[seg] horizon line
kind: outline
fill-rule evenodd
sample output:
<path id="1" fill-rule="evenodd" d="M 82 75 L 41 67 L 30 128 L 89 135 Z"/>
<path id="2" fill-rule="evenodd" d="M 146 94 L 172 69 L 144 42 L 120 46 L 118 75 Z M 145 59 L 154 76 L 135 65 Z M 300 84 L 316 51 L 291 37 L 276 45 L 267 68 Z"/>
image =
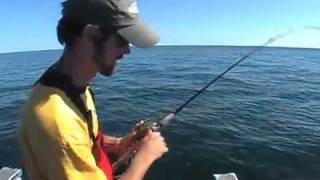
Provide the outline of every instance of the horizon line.
<path id="1" fill-rule="evenodd" d="M 173 45 L 169 45 L 161 44 L 162 45 L 157 45 L 153 47 L 235 47 L 244 48 L 249 47 L 247 48 L 253 47 L 251 48 L 260 47 L 258 44 L 258 46 L 252 45 L 181 45 L 177 44 Z M 0 51 L 0 54 L 4 54 L 19 53 L 37 52 L 48 51 L 54 51 L 63 50 L 63 48 L 59 49 L 59 48 L 55 49 L 46 49 L 32 50 L 34 49 L 28 50 L 14 51 L 10 51 L 4 52 Z M 309 49 L 320 50 L 320 47 L 304 47 L 286 46 L 275 46 L 269 45 L 271 46 L 263 46 L 266 48 L 274 48 L 299 49 Z M 132 48 L 138 48 L 131 45 L 129 46 Z"/>

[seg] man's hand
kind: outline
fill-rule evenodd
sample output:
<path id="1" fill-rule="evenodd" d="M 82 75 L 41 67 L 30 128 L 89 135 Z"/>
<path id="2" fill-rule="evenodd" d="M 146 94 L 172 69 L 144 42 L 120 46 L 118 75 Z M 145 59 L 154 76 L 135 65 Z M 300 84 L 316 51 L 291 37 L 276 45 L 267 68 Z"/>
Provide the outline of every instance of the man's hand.
<path id="1" fill-rule="evenodd" d="M 137 123 L 129 134 L 123 137 L 116 137 L 104 135 L 104 147 L 106 152 L 118 156 L 120 156 L 129 151 L 134 151 L 139 148 L 140 143 L 136 138 L 135 140 L 135 135 L 137 135 L 137 131 L 139 131 L 144 124 L 145 121 L 139 121 L 141 122 Z"/>
<path id="2" fill-rule="evenodd" d="M 144 137 L 140 143 L 140 147 L 139 147 L 137 152 L 130 165 L 126 172 L 120 176 L 119 180 L 142 180 L 144 175 L 154 161 L 160 158 L 167 152 L 168 152 L 168 148 L 163 137 L 162 136 L 159 132 L 153 132 L 149 130 L 145 137 Z"/>
<path id="3" fill-rule="evenodd" d="M 132 148 L 136 148 L 137 144 L 136 140 L 134 139 L 134 135 L 137 134 L 133 131 L 124 137 L 118 138 L 120 137 L 115 137 L 104 135 L 104 146 L 105 150 L 107 153 L 111 153 L 117 156 L 120 156 Z"/>
<path id="4" fill-rule="evenodd" d="M 140 155 L 144 161 L 148 161 L 151 163 L 156 160 L 162 157 L 162 155 L 168 152 L 168 148 L 164 138 L 161 134 L 160 132 L 152 132 L 150 129 L 148 133 L 141 142 L 141 144 L 135 158 L 139 158 Z"/>

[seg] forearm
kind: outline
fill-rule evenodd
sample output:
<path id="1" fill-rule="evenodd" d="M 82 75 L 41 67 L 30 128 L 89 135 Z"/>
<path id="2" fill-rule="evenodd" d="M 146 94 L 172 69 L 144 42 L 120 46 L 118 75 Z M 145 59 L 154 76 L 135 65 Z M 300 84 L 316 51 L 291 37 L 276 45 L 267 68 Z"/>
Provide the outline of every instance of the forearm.
<path id="1" fill-rule="evenodd" d="M 119 180 L 142 180 L 150 166 L 151 166 L 152 162 L 151 160 L 144 159 L 140 156 L 137 153 L 137 155 L 133 160 L 131 164 L 125 173 L 121 176 Z"/>

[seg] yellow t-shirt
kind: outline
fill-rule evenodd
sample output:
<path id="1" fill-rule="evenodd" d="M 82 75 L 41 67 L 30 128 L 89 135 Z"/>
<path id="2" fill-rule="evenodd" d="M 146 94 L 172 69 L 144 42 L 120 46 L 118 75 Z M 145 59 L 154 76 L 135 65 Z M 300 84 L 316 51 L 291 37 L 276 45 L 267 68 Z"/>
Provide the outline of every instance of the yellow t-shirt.
<path id="1" fill-rule="evenodd" d="M 20 142 L 23 155 L 23 159 L 24 167 L 30 180 L 107 180 L 103 172 L 96 164 L 92 151 L 92 142 L 89 135 L 88 126 L 86 120 L 76 106 L 66 94 L 65 92 L 58 88 L 43 85 L 38 83 L 32 90 L 23 113 L 20 129 Z M 80 95 L 87 109 L 93 111 L 93 132 L 96 137 L 98 130 L 98 122 L 96 113 L 94 103 L 88 88 Z"/>

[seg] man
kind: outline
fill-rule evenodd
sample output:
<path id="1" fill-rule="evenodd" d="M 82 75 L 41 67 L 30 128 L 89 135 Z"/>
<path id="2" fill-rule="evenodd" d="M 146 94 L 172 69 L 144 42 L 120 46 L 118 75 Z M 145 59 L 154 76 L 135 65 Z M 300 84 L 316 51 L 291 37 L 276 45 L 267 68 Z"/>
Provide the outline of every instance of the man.
<path id="1" fill-rule="evenodd" d="M 62 16 L 57 27 L 58 42 L 65 45 L 64 51 L 59 61 L 50 67 L 35 84 L 25 107 L 20 128 L 20 137 L 23 156 L 24 167 L 28 176 L 32 180 L 87 180 L 91 179 L 98 180 L 113 180 L 113 174 L 110 161 L 104 147 L 106 147 L 106 151 L 120 154 L 130 146 L 130 137 L 121 139 L 109 136 L 103 136 L 96 115 L 93 95 L 88 85 L 98 72 L 106 76 L 111 76 L 118 60 L 130 52 L 129 43 L 141 48 L 151 47 L 158 42 L 158 37 L 138 19 L 138 10 L 136 1 L 132 0 L 66 0 L 63 4 Z M 141 180 L 152 163 L 163 155 L 168 149 L 160 133 L 149 132 L 140 144 L 136 154 L 126 172 L 121 175 L 120 180 Z"/>

